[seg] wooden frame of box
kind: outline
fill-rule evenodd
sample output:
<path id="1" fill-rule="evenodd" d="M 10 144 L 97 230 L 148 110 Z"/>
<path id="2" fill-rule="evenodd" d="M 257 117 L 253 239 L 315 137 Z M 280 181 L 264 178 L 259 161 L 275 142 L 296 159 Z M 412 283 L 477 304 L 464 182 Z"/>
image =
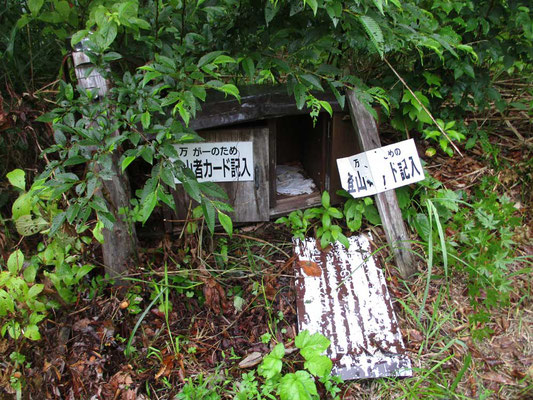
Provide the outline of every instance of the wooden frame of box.
<path id="1" fill-rule="evenodd" d="M 321 193 L 325 190 L 329 190 L 333 202 L 340 200 L 335 193 L 341 186 L 336 164 L 336 158 L 350 156 L 360 151 L 349 115 L 341 110 L 334 98 L 322 97 L 331 103 L 334 110 L 333 117 L 321 112 L 314 124 L 308 109 L 298 110 L 293 99 L 286 94 L 286 89 L 282 87 L 248 87 L 242 91 L 241 103 L 236 100 L 216 97 L 204 105 L 202 110 L 190 124 L 206 142 L 219 142 L 252 141 L 254 158 L 254 181 L 218 183 L 228 192 L 229 202 L 234 208 L 233 221 L 239 223 L 265 221 L 294 210 L 320 204 Z M 313 179 L 317 188 L 313 193 L 294 196 L 278 195 L 276 189 L 276 164 L 301 164 L 307 176 Z M 186 219 L 190 199 L 181 186 L 174 193 L 178 220 Z"/>

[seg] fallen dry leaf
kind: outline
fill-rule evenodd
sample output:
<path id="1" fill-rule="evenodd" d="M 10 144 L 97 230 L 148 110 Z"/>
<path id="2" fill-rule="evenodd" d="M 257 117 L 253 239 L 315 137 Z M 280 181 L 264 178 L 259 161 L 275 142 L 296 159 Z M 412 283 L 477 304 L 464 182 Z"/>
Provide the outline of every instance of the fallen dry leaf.
<path id="1" fill-rule="evenodd" d="M 306 275 L 315 277 L 319 277 L 322 275 L 322 271 L 318 264 L 312 261 L 306 260 L 299 260 L 299 265 L 303 270 Z"/>
<path id="2" fill-rule="evenodd" d="M 220 314 L 221 311 L 225 313 L 230 309 L 230 306 L 226 299 L 226 296 L 224 290 L 221 285 L 212 278 L 207 278 L 203 290 L 205 298 L 205 305 L 211 308 L 216 314 Z"/>
<path id="3" fill-rule="evenodd" d="M 253 352 L 250 354 L 241 361 L 238 365 L 241 368 L 250 368 L 255 366 L 261 362 L 263 357 L 261 352 Z"/>
<path id="4" fill-rule="evenodd" d="M 497 383 L 509 385 L 513 385 L 515 382 L 509 378 L 499 373 L 492 371 L 486 373 L 481 375 L 482 378 L 486 380 L 492 381 Z"/>
<path id="5" fill-rule="evenodd" d="M 175 357 L 172 355 L 167 355 L 163 360 L 163 364 L 160 369 L 157 373 L 154 378 L 157 380 L 158 379 L 162 376 L 166 377 L 170 374 L 174 367 L 174 361 Z"/>
<path id="6" fill-rule="evenodd" d="M 83 318 L 83 319 L 77 321 L 73 324 L 72 329 L 75 331 L 84 331 L 92 322 L 91 320 L 87 318 Z"/>

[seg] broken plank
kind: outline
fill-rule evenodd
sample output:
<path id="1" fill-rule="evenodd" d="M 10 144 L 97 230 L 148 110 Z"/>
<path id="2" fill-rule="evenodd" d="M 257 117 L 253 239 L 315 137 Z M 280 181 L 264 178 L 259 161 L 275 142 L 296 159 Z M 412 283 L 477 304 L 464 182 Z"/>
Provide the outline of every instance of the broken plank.
<path id="1" fill-rule="evenodd" d="M 390 245 L 394 255 L 396 263 L 401 275 L 405 280 L 415 274 L 417 270 L 408 234 L 402 219 L 401 211 L 399 207 L 395 191 L 390 190 L 375 195 L 376 204 L 379 212 L 389 245 Z M 372 116 L 357 99 L 354 90 L 349 90 L 346 94 L 352 122 L 355 130 L 357 138 L 363 151 L 368 151 L 382 146 L 381 145 L 375 119 Z"/>
<path id="2" fill-rule="evenodd" d="M 300 331 L 308 330 L 312 333 L 321 333 L 332 342 L 327 354 L 333 361 L 333 373 L 340 376 L 345 380 L 383 377 L 388 376 L 411 376 L 411 363 L 406 354 L 398 323 L 395 316 L 383 273 L 372 256 L 370 242 L 364 235 L 349 237 L 350 249 L 346 248 L 338 242 L 334 243 L 329 251 L 320 250 L 315 238 L 293 239 L 294 245 L 297 300 L 298 327 Z"/>

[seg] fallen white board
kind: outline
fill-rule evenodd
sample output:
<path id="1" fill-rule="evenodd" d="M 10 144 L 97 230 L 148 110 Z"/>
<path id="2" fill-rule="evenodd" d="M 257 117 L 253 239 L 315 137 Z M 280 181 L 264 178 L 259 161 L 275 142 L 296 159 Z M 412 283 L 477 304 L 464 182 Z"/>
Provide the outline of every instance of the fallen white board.
<path id="1" fill-rule="evenodd" d="M 326 354 L 333 360 L 333 373 L 340 376 L 345 380 L 383 377 L 388 376 L 412 376 L 411 363 L 405 352 L 405 348 L 387 288 L 384 276 L 371 254 L 370 242 L 366 236 L 351 236 L 349 250 L 338 242 L 334 243 L 329 251 L 321 251 L 317 246 L 317 242 L 315 238 L 293 239 L 295 256 L 298 326 L 300 331 L 309 329 L 310 333 L 318 332 L 330 339 L 331 345 Z"/>

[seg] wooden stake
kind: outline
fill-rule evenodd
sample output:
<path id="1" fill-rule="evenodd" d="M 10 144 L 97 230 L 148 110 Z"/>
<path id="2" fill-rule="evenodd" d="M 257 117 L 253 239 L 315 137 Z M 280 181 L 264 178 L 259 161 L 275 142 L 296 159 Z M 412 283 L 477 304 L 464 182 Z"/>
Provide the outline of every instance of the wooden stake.
<path id="1" fill-rule="evenodd" d="M 104 242 L 102 246 L 103 258 L 106 272 L 118 284 L 124 284 L 123 278 L 137 259 L 137 237 L 134 222 L 125 214 L 120 212 L 121 209 L 130 209 L 130 187 L 127 175 L 122 173 L 119 161 L 120 155 L 116 149 L 112 155 L 112 164 L 113 178 L 108 180 L 102 180 L 102 192 L 96 193 L 106 201 L 108 209 L 114 216 L 116 220 L 111 230 L 103 229 Z M 109 84 L 90 62 L 89 58 L 81 51 L 74 51 L 72 55 L 79 85 L 86 89 L 96 90 L 100 99 L 106 95 L 109 89 Z M 101 166 L 95 163 L 91 167 L 97 175 Z"/>
<path id="2" fill-rule="evenodd" d="M 387 240 L 393 251 L 396 263 L 401 275 L 405 279 L 409 279 L 416 271 L 416 266 L 408 236 L 401 214 L 394 189 L 375 195 L 375 199 L 377 206 L 383 225 L 386 234 Z M 357 99 L 353 90 L 348 90 L 346 94 L 352 123 L 356 132 L 357 139 L 363 151 L 367 151 L 381 147 L 381 144 L 375 120 L 372 116 Z"/>

